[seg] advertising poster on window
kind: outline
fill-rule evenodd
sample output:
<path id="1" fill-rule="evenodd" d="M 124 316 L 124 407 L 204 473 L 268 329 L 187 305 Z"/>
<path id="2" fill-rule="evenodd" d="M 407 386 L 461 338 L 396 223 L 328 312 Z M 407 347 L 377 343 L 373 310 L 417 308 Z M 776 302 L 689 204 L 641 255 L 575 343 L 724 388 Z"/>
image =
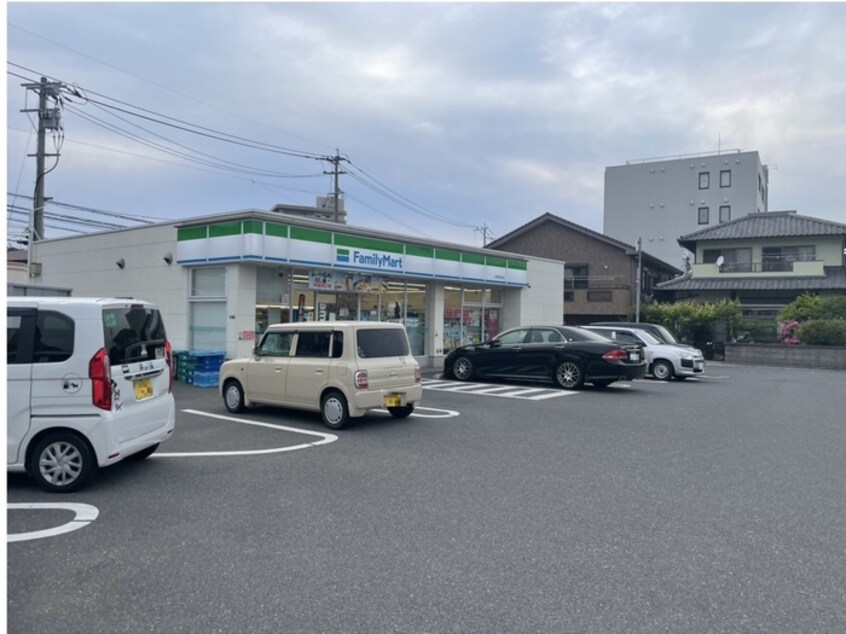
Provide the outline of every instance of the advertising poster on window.
<path id="1" fill-rule="evenodd" d="M 324 290 L 340 292 L 355 292 L 362 293 L 381 292 L 385 290 L 387 284 L 381 277 L 368 274 L 351 273 L 328 270 L 311 269 L 309 277 L 309 288 L 313 290 Z"/>

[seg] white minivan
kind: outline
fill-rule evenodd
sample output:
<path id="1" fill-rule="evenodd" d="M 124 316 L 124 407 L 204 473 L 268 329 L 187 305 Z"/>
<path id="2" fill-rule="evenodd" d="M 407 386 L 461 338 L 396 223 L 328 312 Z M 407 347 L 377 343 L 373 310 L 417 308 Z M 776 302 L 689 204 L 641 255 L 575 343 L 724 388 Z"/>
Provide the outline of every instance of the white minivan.
<path id="1" fill-rule="evenodd" d="M 394 418 L 404 418 L 410 415 L 422 397 L 422 375 L 420 366 L 411 354 L 406 330 L 402 324 L 387 322 L 340 321 L 276 324 L 269 327 L 251 356 L 224 362 L 220 374 L 220 389 L 226 408 L 234 414 L 255 403 L 321 412 L 324 424 L 333 429 L 342 429 L 351 418 L 362 417 L 368 410 L 385 408 Z"/>
<path id="2" fill-rule="evenodd" d="M 9 472 L 26 472 L 44 489 L 54 492 L 78 491 L 99 469 L 128 457 L 144 458 L 152 454 L 161 442 L 172 436 L 175 424 L 175 408 L 172 390 L 172 352 L 159 309 L 151 303 L 127 298 L 24 297 L 7 299 L 7 460 Z"/>

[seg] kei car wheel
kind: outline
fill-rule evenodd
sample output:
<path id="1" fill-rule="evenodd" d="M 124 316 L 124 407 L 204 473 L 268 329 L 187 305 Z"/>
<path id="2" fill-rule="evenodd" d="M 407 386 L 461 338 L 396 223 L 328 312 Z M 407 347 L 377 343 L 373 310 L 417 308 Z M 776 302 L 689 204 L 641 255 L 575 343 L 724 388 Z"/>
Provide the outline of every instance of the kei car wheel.
<path id="1" fill-rule="evenodd" d="M 466 357 L 459 357 L 454 361 L 452 368 L 452 374 L 457 380 L 464 381 L 470 380 L 473 374 L 473 364 L 471 360 Z"/>
<path id="2" fill-rule="evenodd" d="M 336 390 L 327 393 L 323 398 L 321 404 L 321 413 L 324 424 L 331 429 L 336 430 L 344 428 L 347 424 L 349 420 L 349 411 L 346 399 L 342 393 Z"/>
<path id="3" fill-rule="evenodd" d="M 95 457 L 87 443 L 77 435 L 67 432 L 58 432 L 49 435 L 42 439 L 35 448 L 30 459 L 30 473 L 36 482 L 47 491 L 65 493 L 79 490 L 90 480 L 97 468 Z"/>
<path id="4" fill-rule="evenodd" d="M 239 413 L 244 411 L 245 407 L 245 402 L 243 389 L 239 382 L 233 379 L 226 382 L 224 389 L 224 402 L 228 411 L 232 413 Z"/>
<path id="5" fill-rule="evenodd" d="M 407 406 L 389 407 L 388 408 L 389 413 L 395 418 L 406 418 L 412 413 L 414 409 L 414 405 L 405 405 Z"/>
<path id="6" fill-rule="evenodd" d="M 579 389 L 584 383 L 584 374 L 579 364 L 573 361 L 564 361 L 557 366 L 555 374 L 555 380 L 556 384 L 565 389 Z"/>
<path id="7" fill-rule="evenodd" d="M 657 379 L 667 381 L 672 379 L 674 373 L 672 364 L 665 360 L 658 360 L 653 364 L 652 371 L 653 376 Z"/>

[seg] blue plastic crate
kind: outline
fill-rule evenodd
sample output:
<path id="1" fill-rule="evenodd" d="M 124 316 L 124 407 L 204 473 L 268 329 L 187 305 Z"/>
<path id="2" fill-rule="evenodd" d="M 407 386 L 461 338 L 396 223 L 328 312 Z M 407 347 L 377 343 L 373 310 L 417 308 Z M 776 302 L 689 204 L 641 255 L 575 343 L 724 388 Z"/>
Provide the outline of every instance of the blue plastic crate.
<path id="1" fill-rule="evenodd" d="M 192 384 L 197 387 L 216 387 L 219 383 L 219 372 L 193 372 Z"/>

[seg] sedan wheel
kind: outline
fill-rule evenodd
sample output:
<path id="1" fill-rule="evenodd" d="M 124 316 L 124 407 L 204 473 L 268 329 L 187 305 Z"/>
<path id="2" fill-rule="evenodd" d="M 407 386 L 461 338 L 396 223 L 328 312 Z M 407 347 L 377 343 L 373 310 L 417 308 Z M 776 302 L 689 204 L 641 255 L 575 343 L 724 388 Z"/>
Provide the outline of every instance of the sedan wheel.
<path id="1" fill-rule="evenodd" d="M 581 368 L 576 362 L 570 361 L 565 361 L 558 365 L 555 375 L 555 380 L 558 385 L 565 389 L 579 389 L 584 383 L 584 374 Z"/>
<path id="2" fill-rule="evenodd" d="M 674 373 L 672 365 L 668 361 L 662 360 L 658 360 L 653 364 L 652 371 L 653 376 L 657 379 L 667 381 L 671 379 Z"/>
<path id="3" fill-rule="evenodd" d="M 453 362 L 452 373 L 457 380 L 464 381 L 470 380 L 473 374 L 473 365 L 471 360 L 466 357 L 460 357 Z"/>

